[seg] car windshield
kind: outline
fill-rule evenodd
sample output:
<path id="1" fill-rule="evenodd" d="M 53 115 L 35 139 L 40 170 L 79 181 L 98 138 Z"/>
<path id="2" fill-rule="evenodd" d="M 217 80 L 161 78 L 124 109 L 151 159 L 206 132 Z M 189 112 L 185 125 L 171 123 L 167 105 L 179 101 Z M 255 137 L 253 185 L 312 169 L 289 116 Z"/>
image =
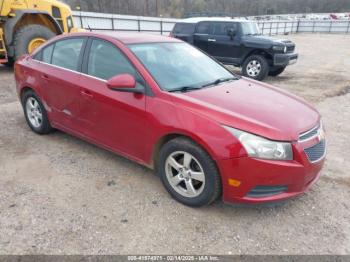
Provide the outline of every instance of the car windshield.
<path id="1" fill-rule="evenodd" d="M 222 66 L 197 49 L 186 43 L 148 43 L 146 44 L 133 44 L 128 46 L 152 75 L 162 89 L 168 91 L 186 90 L 187 91 L 194 89 L 207 87 L 213 84 L 217 84 L 226 80 L 232 80 L 237 78 Z"/>
<path id="2" fill-rule="evenodd" d="M 241 23 L 242 29 L 242 34 L 245 35 L 260 35 L 260 30 L 257 24 L 258 23 L 252 22 L 243 22 Z"/>

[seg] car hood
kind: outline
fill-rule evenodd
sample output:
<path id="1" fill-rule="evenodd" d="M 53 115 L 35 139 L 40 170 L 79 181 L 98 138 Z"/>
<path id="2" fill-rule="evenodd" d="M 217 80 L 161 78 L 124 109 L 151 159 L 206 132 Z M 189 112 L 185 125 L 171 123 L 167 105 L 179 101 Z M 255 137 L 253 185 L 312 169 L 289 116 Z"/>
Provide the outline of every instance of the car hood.
<path id="1" fill-rule="evenodd" d="M 291 45 L 294 43 L 289 40 L 283 39 L 277 39 L 267 36 L 259 35 L 255 35 L 257 36 L 244 36 L 242 37 L 246 43 L 252 43 L 256 44 L 256 43 L 268 45 L 278 44 L 282 44 Z"/>
<path id="2" fill-rule="evenodd" d="M 285 91 L 267 84 L 244 78 L 242 79 L 212 87 L 176 95 L 176 99 L 181 99 L 183 104 L 187 109 L 198 113 L 222 124 L 262 136 L 273 140 L 284 141 L 294 141 L 298 140 L 300 134 L 313 128 L 320 120 L 320 115 L 316 110 L 304 100 Z"/>

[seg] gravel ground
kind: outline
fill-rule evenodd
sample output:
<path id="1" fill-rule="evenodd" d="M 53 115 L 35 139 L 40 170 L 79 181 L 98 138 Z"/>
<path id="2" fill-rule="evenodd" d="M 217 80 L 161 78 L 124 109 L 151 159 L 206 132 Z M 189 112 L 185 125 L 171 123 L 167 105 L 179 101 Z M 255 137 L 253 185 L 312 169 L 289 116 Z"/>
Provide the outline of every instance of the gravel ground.
<path id="1" fill-rule="evenodd" d="M 350 160 L 350 141 L 348 137 L 350 133 L 350 35 L 313 35 L 301 34 L 287 37 L 296 42 L 300 58 L 298 64 L 290 67 L 282 76 L 267 81 L 301 96 L 314 103 L 323 115 L 328 137 L 328 159 L 322 177 L 312 189 L 300 197 L 276 205 L 254 206 L 227 205 L 219 201 L 208 207 L 197 209 L 188 208 L 172 200 L 152 171 L 59 131 L 47 136 L 39 136 L 32 133 L 26 125 L 16 94 L 12 72 L 4 67 L 0 68 L 0 244 L 0 254 L 203 254 L 350 254 Z"/>

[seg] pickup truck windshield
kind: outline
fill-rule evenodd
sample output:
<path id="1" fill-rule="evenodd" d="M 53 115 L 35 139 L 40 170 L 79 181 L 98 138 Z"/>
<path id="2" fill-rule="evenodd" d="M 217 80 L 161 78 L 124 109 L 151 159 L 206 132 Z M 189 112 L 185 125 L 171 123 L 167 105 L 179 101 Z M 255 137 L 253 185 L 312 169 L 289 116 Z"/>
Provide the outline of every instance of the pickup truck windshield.
<path id="1" fill-rule="evenodd" d="M 260 30 L 257 24 L 258 23 L 252 22 L 243 22 L 241 23 L 242 29 L 242 34 L 245 35 L 261 35 Z"/>
<path id="2" fill-rule="evenodd" d="M 157 82 L 162 89 L 168 91 L 172 91 L 183 90 L 188 91 L 207 87 L 213 84 L 237 78 L 222 66 L 206 55 L 197 49 L 186 43 L 147 43 L 145 44 L 133 44 L 129 45 L 130 50 L 132 51 L 143 64 Z"/>

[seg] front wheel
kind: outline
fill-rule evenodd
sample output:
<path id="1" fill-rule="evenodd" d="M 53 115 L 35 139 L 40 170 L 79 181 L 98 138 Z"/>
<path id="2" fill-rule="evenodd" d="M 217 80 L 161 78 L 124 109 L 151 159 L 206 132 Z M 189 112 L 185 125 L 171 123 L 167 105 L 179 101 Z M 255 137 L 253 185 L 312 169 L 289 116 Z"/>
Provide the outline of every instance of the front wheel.
<path id="1" fill-rule="evenodd" d="M 244 76 L 257 80 L 261 81 L 261 80 L 265 79 L 269 71 L 269 67 L 268 63 L 264 57 L 260 55 L 252 55 L 247 58 L 244 62 L 242 66 L 242 72 Z"/>
<path id="2" fill-rule="evenodd" d="M 158 169 L 163 184 L 172 197 L 183 204 L 194 207 L 198 207 L 210 204 L 220 196 L 221 192 L 221 179 L 215 163 L 207 153 L 199 146 L 190 140 L 185 138 L 177 138 L 165 144 L 160 151 L 160 159 Z"/>
<path id="3" fill-rule="evenodd" d="M 272 69 L 271 70 L 270 69 L 269 76 L 277 76 L 284 72 L 284 70 L 287 68 L 285 67 L 278 67 L 280 68 Z"/>

